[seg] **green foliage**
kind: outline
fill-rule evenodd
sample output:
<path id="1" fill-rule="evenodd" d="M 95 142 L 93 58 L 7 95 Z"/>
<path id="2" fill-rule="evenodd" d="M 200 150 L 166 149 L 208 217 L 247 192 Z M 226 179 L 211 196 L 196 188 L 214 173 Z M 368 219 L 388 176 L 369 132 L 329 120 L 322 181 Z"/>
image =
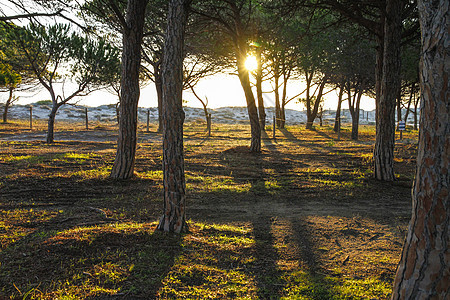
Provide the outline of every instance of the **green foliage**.
<path id="1" fill-rule="evenodd" d="M 73 32 L 70 25 L 58 23 L 46 26 L 34 23 L 30 23 L 27 27 L 9 26 L 3 26 L 3 33 L 7 38 L 2 47 L 9 63 L 13 66 L 20 66 L 28 75 L 38 79 L 45 88 L 49 90 L 53 89 L 52 85 L 56 80 L 69 77 L 78 84 L 78 90 L 68 98 L 75 96 L 82 91 L 96 87 L 107 85 L 112 81 L 118 81 L 120 70 L 119 50 L 100 38 L 95 41 L 89 38 Z"/>
<path id="2" fill-rule="evenodd" d="M 16 87 L 21 81 L 22 80 L 21 76 L 17 72 L 13 70 L 11 66 L 0 63 L 0 86 Z"/>

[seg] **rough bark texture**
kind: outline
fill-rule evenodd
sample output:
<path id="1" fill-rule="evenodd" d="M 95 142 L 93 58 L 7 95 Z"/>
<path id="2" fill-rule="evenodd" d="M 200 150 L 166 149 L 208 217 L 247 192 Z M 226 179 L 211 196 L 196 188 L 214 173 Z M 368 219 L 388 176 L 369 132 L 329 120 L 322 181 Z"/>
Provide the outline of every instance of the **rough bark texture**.
<path id="1" fill-rule="evenodd" d="M 163 101 L 163 158 L 164 212 L 157 229 L 162 231 L 180 233 L 187 230 L 185 211 L 185 186 L 184 165 L 183 142 L 183 132 L 184 112 L 182 106 L 183 72 L 183 60 L 184 36 L 190 0 L 171 0 L 169 4 L 168 19 L 165 41 L 164 56 L 162 65 Z"/>
<path id="2" fill-rule="evenodd" d="M 52 109 L 49 115 L 48 121 L 47 132 L 46 143 L 50 144 L 54 142 L 54 127 L 56 114 L 59 107 L 57 105 L 53 105 L 52 108 Z"/>
<path id="3" fill-rule="evenodd" d="M 141 57 L 141 44 L 143 36 L 143 31 L 145 11 L 148 0 L 130 0 L 127 5 L 126 24 L 127 27 L 123 29 L 123 45 L 122 64 L 121 87 L 121 98 L 120 111 L 119 130 L 117 150 L 114 164 L 110 176 L 119 179 L 128 179 L 133 176 L 137 138 L 137 110 L 140 93 L 139 82 L 139 73 Z"/>
<path id="4" fill-rule="evenodd" d="M 438 0 L 428 1 L 418 0 L 422 34 L 421 83 L 422 102 L 421 107 L 421 123 L 419 135 L 419 145 L 416 175 L 413 191 L 413 210 L 406 240 L 394 284 L 392 299 L 450 299 L 450 211 L 449 188 L 450 184 L 449 169 L 450 147 L 449 101 L 448 82 L 450 66 L 450 51 L 448 25 L 450 21 L 449 16 L 449 0 Z"/>
<path id="5" fill-rule="evenodd" d="M 349 109 L 352 119 L 352 126 L 351 139 L 354 140 L 358 140 L 359 130 L 359 124 L 360 106 L 360 102 L 362 95 L 362 87 L 358 88 L 356 88 L 352 98 L 350 85 L 348 88 L 348 97 Z"/>
<path id="6" fill-rule="evenodd" d="M 259 121 L 258 113 L 253 93 L 251 87 L 249 77 L 249 73 L 244 66 L 245 62 L 245 56 L 238 54 L 237 62 L 238 66 L 238 73 L 241 84 L 243 88 L 247 104 L 247 108 L 250 121 L 251 129 L 251 139 L 250 152 L 257 153 L 261 152 L 261 129 Z"/>
<path id="7" fill-rule="evenodd" d="M 400 86 L 400 49 L 402 22 L 402 0 L 386 0 L 386 14 L 384 30 L 384 38 L 383 67 L 381 85 L 381 93 L 377 103 L 377 110 L 376 139 L 374 151 L 374 175 L 376 179 L 386 181 L 394 181 L 393 161 L 395 140 L 395 106 L 396 100 Z"/>

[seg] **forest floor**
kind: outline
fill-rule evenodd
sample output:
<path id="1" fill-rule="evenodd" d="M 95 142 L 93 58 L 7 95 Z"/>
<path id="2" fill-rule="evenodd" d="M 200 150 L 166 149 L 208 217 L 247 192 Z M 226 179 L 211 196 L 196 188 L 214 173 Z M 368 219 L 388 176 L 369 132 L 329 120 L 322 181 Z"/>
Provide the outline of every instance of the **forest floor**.
<path id="1" fill-rule="evenodd" d="M 107 178 L 115 157 L 115 127 L 106 125 L 87 130 L 80 125 L 57 123 L 55 144 L 44 144 L 44 124 L 38 125 L 31 131 L 24 122 L 0 124 L 0 299 L 319 299 L 388 299 L 411 211 L 411 188 L 414 175 L 417 146 L 417 132 L 405 132 L 403 141 L 396 141 L 395 156 L 396 181 L 390 184 L 372 179 L 373 127 L 361 127 L 359 141 L 350 141 L 350 131 L 344 127 L 340 141 L 330 127 L 316 127 L 314 131 L 297 126 L 277 131 L 275 140 L 271 139 L 271 129 L 263 137 L 262 154 L 250 154 L 248 150 L 250 131 L 246 125 L 213 125 L 213 136 L 207 138 L 202 124 L 192 123 L 185 125 L 185 170 L 187 186 L 187 214 L 190 232 L 181 236 L 156 232 L 157 221 L 162 212 L 162 162 L 161 135 L 155 133 L 155 125 L 151 124 L 150 133 L 140 127 L 134 179 L 125 182 Z"/>

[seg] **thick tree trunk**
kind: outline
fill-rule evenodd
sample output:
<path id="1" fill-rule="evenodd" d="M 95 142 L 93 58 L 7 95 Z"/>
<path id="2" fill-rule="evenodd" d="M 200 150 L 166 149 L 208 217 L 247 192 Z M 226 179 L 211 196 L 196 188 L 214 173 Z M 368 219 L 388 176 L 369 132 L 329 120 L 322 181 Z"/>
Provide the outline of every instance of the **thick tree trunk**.
<path id="1" fill-rule="evenodd" d="M 361 90 L 357 93 L 356 98 L 357 96 L 356 101 L 354 111 L 352 115 L 352 128 L 351 139 L 354 140 L 358 140 L 359 134 L 359 127 L 360 107 L 360 102 L 362 95 L 362 90 Z"/>
<path id="2" fill-rule="evenodd" d="M 336 111 L 335 119 L 334 128 L 333 127 L 334 132 L 338 132 L 340 128 L 340 122 L 341 106 L 344 89 L 344 84 L 341 84 L 338 99 L 338 105 Z"/>
<path id="3" fill-rule="evenodd" d="M 262 69 L 261 52 L 261 48 L 257 46 L 256 52 L 256 56 L 258 64 L 258 67 L 256 71 L 256 86 L 258 103 L 258 107 L 259 119 L 261 130 L 265 130 L 266 120 L 266 116 L 263 98 L 262 85 Z"/>
<path id="4" fill-rule="evenodd" d="M 258 113 L 253 93 L 251 87 L 249 77 L 249 72 L 245 68 L 244 64 L 245 58 L 240 55 L 237 56 L 241 57 L 237 59 L 238 67 L 238 73 L 241 84 L 243 88 L 247 104 L 247 108 L 250 121 L 251 131 L 251 139 L 250 152 L 257 153 L 261 152 L 261 129 L 259 121 Z"/>
<path id="5" fill-rule="evenodd" d="M 57 110 L 58 110 L 59 106 L 54 103 L 52 107 L 52 109 L 49 115 L 48 122 L 48 127 L 47 132 L 46 143 L 50 144 L 54 142 L 54 127 Z"/>
<path id="6" fill-rule="evenodd" d="M 128 0 L 126 19 L 127 28 L 123 28 L 123 44 L 122 65 L 121 88 L 121 98 L 119 128 L 118 142 L 116 156 L 110 177 L 120 179 L 128 179 L 132 177 L 134 173 L 134 166 L 137 141 L 137 110 L 140 93 L 139 82 L 139 73 L 141 57 L 141 44 L 143 36 L 143 30 L 146 7 L 148 0 Z"/>
<path id="7" fill-rule="evenodd" d="M 393 161 L 395 140 L 395 106 L 396 100 L 400 86 L 400 49 L 402 22 L 402 0 L 386 0 L 386 14 L 384 30 L 384 44 L 383 67 L 381 87 L 381 94 L 377 103 L 377 112 L 376 137 L 374 153 L 374 175 L 376 179 L 386 181 L 394 181 Z"/>
<path id="8" fill-rule="evenodd" d="M 350 83 L 347 88 L 348 96 L 349 110 L 351 114 L 352 120 L 352 126 L 351 139 L 354 140 L 358 140 L 359 129 L 360 101 L 362 96 L 362 92 L 363 92 L 362 86 L 355 88 L 355 91 L 352 98 L 351 92 L 351 88 Z"/>
<path id="9" fill-rule="evenodd" d="M 427 1 L 419 0 L 418 4 L 422 34 L 421 83 L 422 102 L 421 107 L 421 123 L 419 135 L 419 144 L 416 175 L 413 191 L 413 211 L 399 266 L 395 278 L 392 299 L 449 299 L 450 295 L 450 210 L 449 189 L 450 185 L 449 168 L 450 139 L 449 100 L 448 89 L 450 50 L 448 25 L 450 21 L 449 6 L 448 0 L 437 0 Z"/>
<path id="10" fill-rule="evenodd" d="M 162 231 L 180 233 L 187 230 L 187 226 L 185 214 L 185 188 L 184 162 L 183 145 L 183 131 L 184 113 L 182 105 L 184 44 L 184 36 L 190 1 L 191 0 L 171 0 L 169 4 L 167 27 L 165 39 L 165 48 L 162 66 L 163 100 L 163 158 L 164 212 L 159 222 L 158 229 Z"/>

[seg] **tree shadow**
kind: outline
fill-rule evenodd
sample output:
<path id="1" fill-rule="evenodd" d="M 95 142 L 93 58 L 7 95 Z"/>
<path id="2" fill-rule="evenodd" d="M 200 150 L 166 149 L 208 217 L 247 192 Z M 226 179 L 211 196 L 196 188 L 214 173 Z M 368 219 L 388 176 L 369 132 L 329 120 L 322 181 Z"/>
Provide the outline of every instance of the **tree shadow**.
<path id="1" fill-rule="evenodd" d="M 305 297 L 308 299 L 332 299 L 335 293 L 334 289 L 336 282 L 329 275 L 320 262 L 321 261 L 317 251 L 317 245 L 314 240 L 318 233 L 313 232 L 313 228 L 307 224 L 310 223 L 302 218 L 292 218 L 290 222 L 294 232 L 292 239 L 297 245 L 299 262 L 298 262 L 300 271 L 302 271 L 302 276 L 298 275 L 299 285 L 298 283 L 299 288 L 295 289 L 295 297 Z"/>
<path id="2" fill-rule="evenodd" d="M 272 224 L 273 218 L 266 216 L 262 216 L 252 222 L 254 238 L 255 240 L 254 253 L 255 261 L 252 265 L 252 274 L 255 278 L 257 287 L 257 294 L 260 299 L 279 299 L 281 295 L 281 291 L 284 286 L 284 283 L 282 278 L 283 272 L 278 268 L 277 263 L 279 256 L 276 248 L 275 247 L 275 241 L 272 232 Z"/>
<path id="3" fill-rule="evenodd" d="M 45 231 L 41 230 L 33 234 L 2 251 L 2 271 L 0 275 L 0 283 L 11 297 L 22 296 L 28 291 L 32 291 L 31 295 L 39 298 L 40 290 L 47 295 L 78 295 L 86 299 L 155 299 L 163 280 L 169 272 L 181 250 L 182 236 L 165 234 L 155 230 L 154 226 L 144 223 L 138 224 L 116 223 L 115 225 L 93 226 L 66 226 Z"/>

